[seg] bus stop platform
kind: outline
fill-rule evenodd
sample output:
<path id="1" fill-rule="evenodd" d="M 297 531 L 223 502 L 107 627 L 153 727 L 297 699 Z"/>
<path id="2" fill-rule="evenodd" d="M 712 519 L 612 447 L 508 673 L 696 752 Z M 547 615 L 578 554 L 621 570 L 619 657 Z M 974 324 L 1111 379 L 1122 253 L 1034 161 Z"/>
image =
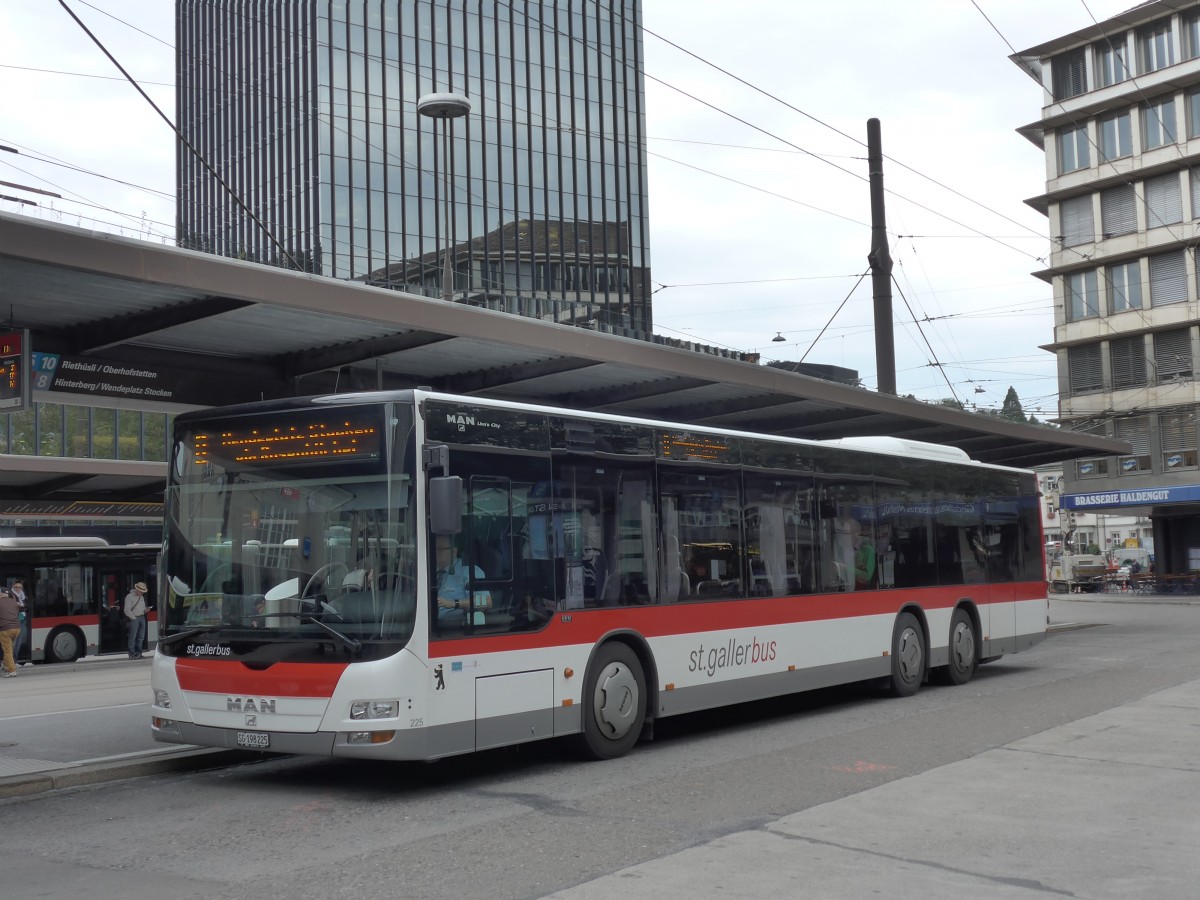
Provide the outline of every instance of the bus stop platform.
<path id="1" fill-rule="evenodd" d="M 122 654 L 86 657 L 73 663 L 19 667 L 17 677 L 0 679 L 0 799 L 150 774 L 203 768 L 255 757 L 247 752 L 157 744 L 151 737 L 148 719 L 151 653 L 137 661 Z"/>

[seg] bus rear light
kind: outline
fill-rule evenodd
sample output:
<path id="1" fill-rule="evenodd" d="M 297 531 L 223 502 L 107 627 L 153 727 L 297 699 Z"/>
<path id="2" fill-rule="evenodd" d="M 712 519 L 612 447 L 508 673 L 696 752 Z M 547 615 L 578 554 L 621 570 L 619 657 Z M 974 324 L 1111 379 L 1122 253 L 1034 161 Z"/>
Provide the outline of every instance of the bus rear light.
<path id="1" fill-rule="evenodd" d="M 393 700 L 359 700 L 351 703 L 350 718 L 354 720 L 395 718 L 398 714 L 399 701 Z"/>
<path id="2" fill-rule="evenodd" d="M 351 732 L 347 734 L 347 744 L 381 744 L 390 742 L 395 737 L 396 731 L 376 731 L 374 732 Z"/>

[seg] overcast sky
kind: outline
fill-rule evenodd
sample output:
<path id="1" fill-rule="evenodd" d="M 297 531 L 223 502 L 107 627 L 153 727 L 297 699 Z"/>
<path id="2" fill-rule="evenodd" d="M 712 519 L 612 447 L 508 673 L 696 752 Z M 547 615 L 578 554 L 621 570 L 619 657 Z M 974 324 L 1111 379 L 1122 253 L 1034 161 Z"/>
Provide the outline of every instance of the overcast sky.
<path id="1" fill-rule="evenodd" d="M 1044 190 L 1044 155 L 1014 130 L 1039 118 L 1042 90 L 1007 58 L 1012 53 L 1105 20 L 1135 4 L 1126 0 L 844 0 L 644 0 L 650 222 L 656 332 L 779 359 L 826 363 L 856 369 L 867 387 L 876 387 L 870 277 L 854 285 L 867 269 L 870 214 L 865 147 L 867 119 L 881 119 L 888 225 L 894 268 L 898 392 L 933 401 L 949 396 L 997 409 L 1011 384 L 1028 412 L 1052 419 L 1057 405 L 1054 357 L 1037 347 L 1052 340 L 1052 293 L 1032 272 L 1042 268 L 1049 248 L 1046 220 L 1022 202 Z M 174 141 L 168 127 L 55 0 L 2 0 L 0 12 L 0 144 L 20 149 L 20 156 L 0 151 L 0 180 L 59 193 L 62 201 L 3 186 L 0 194 L 40 201 L 36 208 L 0 199 L 0 209 L 169 242 L 174 235 Z M 66 0 L 169 117 L 173 117 L 173 2 L 160 0 Z"/>

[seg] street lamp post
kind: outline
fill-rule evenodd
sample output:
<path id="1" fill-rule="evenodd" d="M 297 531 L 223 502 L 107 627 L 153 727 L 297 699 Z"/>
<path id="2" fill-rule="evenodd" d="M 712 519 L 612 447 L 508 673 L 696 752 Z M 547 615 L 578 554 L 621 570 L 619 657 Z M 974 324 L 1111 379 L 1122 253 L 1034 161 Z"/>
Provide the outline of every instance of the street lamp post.
<path id="1" fill-rule="evenodd" d="M 451 227 L 451 192 L 454 164 L 450 144 L 452 133 L 452 120 L 467 115 L 471 109 L 471 102 L 464 94 L 444 93 L 428 93 L 419 98 L 416 111 L 421 115 L 441 122 L 442 155 L 446 172 L 443 192 L 444 228 L 442 299 L 452 302 L 454 289 L 452 257 L 453 249 L 453 233 Z M 434 161 L 435 193 L 435 206 L 438 177 L 437 151 L 435 145 Z"/>

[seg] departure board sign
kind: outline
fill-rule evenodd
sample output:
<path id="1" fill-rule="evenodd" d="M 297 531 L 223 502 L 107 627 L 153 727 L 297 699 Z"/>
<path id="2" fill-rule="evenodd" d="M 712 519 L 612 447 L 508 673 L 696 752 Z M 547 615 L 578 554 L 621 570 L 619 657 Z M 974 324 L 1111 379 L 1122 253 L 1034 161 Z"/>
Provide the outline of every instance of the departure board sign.
<path id="1" fill-rule="evenodd" d="M 21 412 L 31 405 L 30 367 L 30 348 L 29 333 L 27 329 L 0 333 L 0 396 L 0 413 Z"/>
<path id="2" fill-rule="evenodd" d="M 270 467 L 319 464 L 336 461 L 356 462 L 378 460 L 382 450 L 382 428 L 379 414 L 352 413 L 342 410 L 318 414 L 306 413 L 230 419 L 217 427 L 197 430 L 190 436 L 195 463 L 202 466 L 210 464 Z"/>
<path id="3" fill-rule="evenodd" d="M 668 432 L 664 431 L 659 433 L 659 456 L 664 459 L 679 460 L 693 460 L 709 462 L 738 462 L 738 456 L 733 439 L 693 432 Z"/>

